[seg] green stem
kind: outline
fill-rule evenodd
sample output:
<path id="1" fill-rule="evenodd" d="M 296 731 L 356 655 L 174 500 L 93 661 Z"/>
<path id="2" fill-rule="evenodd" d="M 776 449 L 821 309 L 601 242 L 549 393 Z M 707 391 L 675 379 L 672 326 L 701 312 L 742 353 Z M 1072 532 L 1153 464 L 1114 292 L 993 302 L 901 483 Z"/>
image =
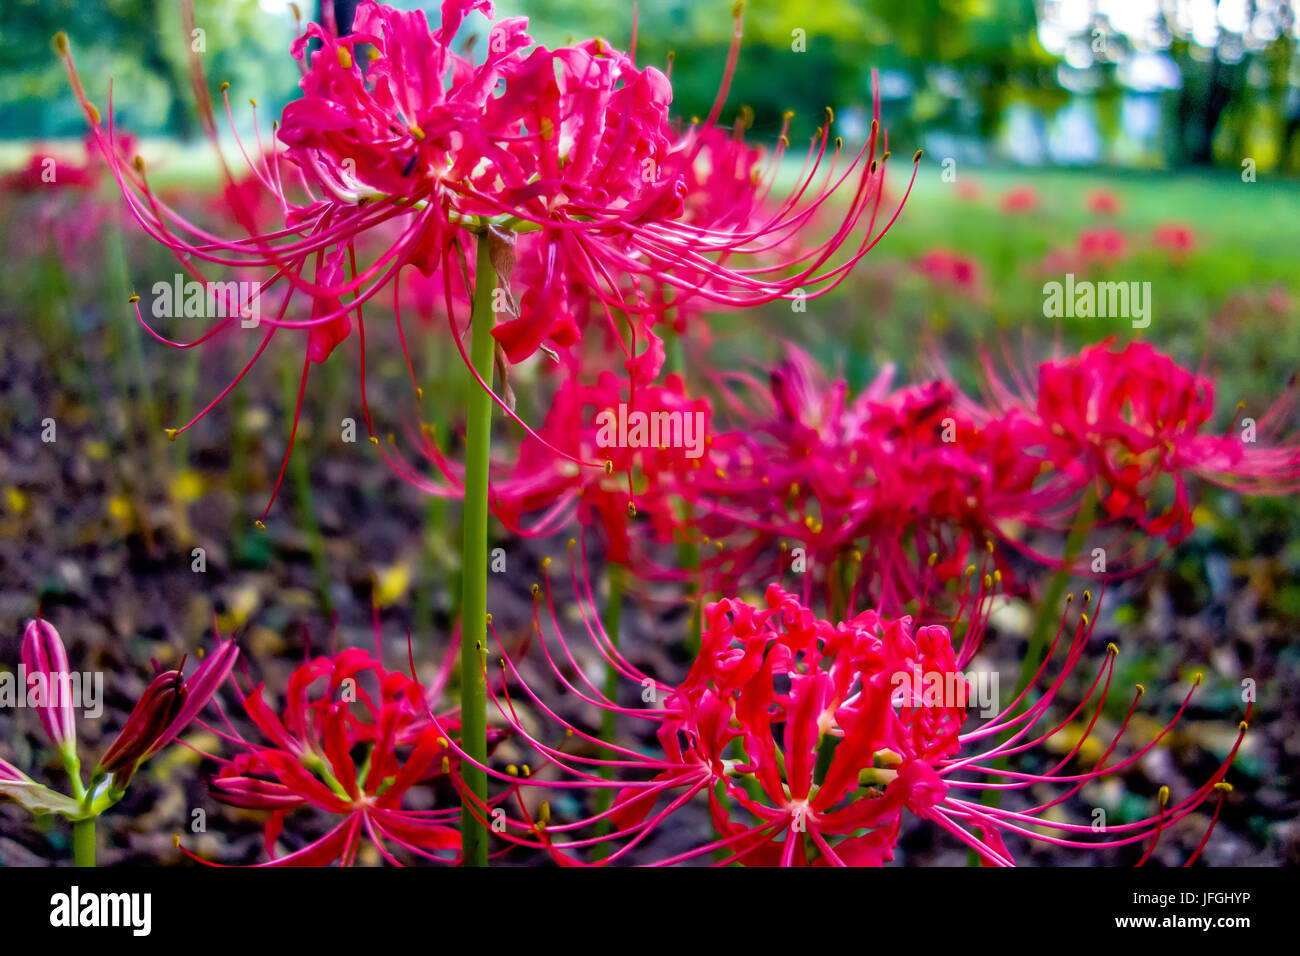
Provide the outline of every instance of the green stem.
<path id="1" fill-rule="evenodd" d="M 289 463 L 290 479 L 293 485 L 299 521 L 306 533 L 309 552 L 321 607 L 326 615 L 332 615 L 334 611 L 330 582 L 329 561 L 326 551 L 324 538 L 314 506 L 312 482 L 306 449 L 300 447 L 297 454 L 291 456 Z M 282 372 L 285 407 L 291 410 L 296 402 L 300 380 L 291 365 L 285 365 Z"/>
<path id="2" fill-rule="evenodd" d="M 96 863 L 96 818 L 91 817 L 73 822 L 73 847 L 74 865 L 81 867 L 94 867 Z"/>
<path id="3" fill-rule="evenodd" d="M 698 579 L 688 587 L 687 597 L 692 600 L 692 609 L 687 647 L 692 656 L 699 652 L 702 641 L 702 609 L 703 597 Z M 686 364 L 682 339 L 671 323 L 666 322 L 664 332 L 666 363 L 669 371 L 686 378 Z M 699 570 L 701 566 L 701 556 L 699 546 L 686 536 L 677 542 L 677 552 L 679 564 L 684 571 Z M 693 517 L 693 508 L 689 502 L 681 502 L 683 526 L 690 527 Z M 665 292 L 666 304 L 669 293 Z"/>
<path id="4" fill-rule="evenodd" d="M 625 567 L 621 564 L 614 562 L 608 565 L 609 593 L 604 618 L 604 627 L 613 648 L 618 648 L 626 573 Z M 616 736 L 616 715 L 612 709 L 605 709 L 602 715 L 600 731 L 600 739 L 611 744 Z M 605 697 L 612 702 L 616 702 L 620 675 L 612 663 L 607 663 L 604 690 Z M 601 787 L 596 796 L 596 814 L 607 812 L 612 804 L 613 790 L 609 787 Z M 601 836 L 613 831 L 612 822 L 607 818 L 600 821 L 597 830 Z M 613 778 L 613 768 L 603 765 L 599 769 L 600 778 L 608 780 Z M 596 859 L 601 859 L 606 855 L 608 844 L 602 843 L 595 848 Z"/>
<path id="5" fill-rule="evenodd" d="M 486 688 L 485 683 L 488 486 L 492 399 L 487 390 L 471 382 L 468 404 L 463 519 L 462 575 L 461 718 L 462 748 L 472 761 L 486 763 Z M 491 261 L 487 231 L 478 237 L 473 304 L 471 319 L 471 363 L 483 381 L 491 385 L 493 374 L 492 300 L 497 278 Z M 487 866 L 488 830 L 480 819 L 486 812 L 487 781 L 485 771 L 466 762 L 462 766 L 463 781 L 468 793 L 462 805 L 462 831 L 463 865 Z"/>

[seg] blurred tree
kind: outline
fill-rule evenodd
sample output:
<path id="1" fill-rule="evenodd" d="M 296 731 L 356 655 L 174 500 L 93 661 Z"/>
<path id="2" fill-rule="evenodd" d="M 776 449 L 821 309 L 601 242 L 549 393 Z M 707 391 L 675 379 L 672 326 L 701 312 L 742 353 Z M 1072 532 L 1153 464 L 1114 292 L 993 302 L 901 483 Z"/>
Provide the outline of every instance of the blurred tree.
<path id="1" fill-rule="evenodd" d="M 59 29 L 68 33 L 91 98 L 105 108 L 109 78 L 114 83 L 114 104 L 120 123 L 134 132 L 194 135 L 197 125 L 186 60 L 192 44 L 202 56 L 210 79 L 229 79 L 236 88 L 260 99 L 285 99 L 291 91 L 295 72 L 285 50 L 293 31 L 287 8 L 280 15 L 269 14 L 257 0 L 196 0 L 196 36 L 185 36 L 176 0 L 7 0 L 0 8 L 0 56 L 6 82 L 0 83 L 0 129 L 9 135 L 50 136 L 79 134 L 85 123 L 68 89 L 64 68 L 51 51 L 50 40 Z"/>

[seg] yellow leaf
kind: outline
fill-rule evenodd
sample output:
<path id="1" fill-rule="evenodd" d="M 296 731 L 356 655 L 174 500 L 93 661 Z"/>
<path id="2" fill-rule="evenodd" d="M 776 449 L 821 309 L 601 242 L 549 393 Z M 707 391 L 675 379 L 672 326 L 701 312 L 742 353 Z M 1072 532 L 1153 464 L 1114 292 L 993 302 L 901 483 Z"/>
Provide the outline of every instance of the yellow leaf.
<path id="1" fill-rule="evenodd" d="M 391 606 L 404 596 L 409 587 L 411 579 L 411 567 L 405 560 L 400 560 L 389 567 L 378 569 L 373 576 L 373 602 L 380 608 Z"/>

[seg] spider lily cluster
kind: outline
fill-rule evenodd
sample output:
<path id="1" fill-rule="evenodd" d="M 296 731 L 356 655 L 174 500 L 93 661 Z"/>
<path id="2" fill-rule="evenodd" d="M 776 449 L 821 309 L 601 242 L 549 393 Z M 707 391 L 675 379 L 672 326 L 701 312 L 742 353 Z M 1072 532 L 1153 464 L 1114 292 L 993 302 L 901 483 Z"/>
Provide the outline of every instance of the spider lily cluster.
<path id="1" fill-rule="evenodd" d="M 782 303 L 795 314 L 841 284 L 899 217 L 919 163 L 896 205 L 886 201 L 888 141 L 876 115 L 860 148 L 846 147 L 827 108 L 787 194 L 774 189 L 790 152 L 790 114 L 768 150 L 748 141 L 752 113 L 721 123 L 728 88 L 740 58 L 741 8 L 711 111 L 686 123 L 672 116 L 671 75 L 598 38 L 552 50 L 533 42 L 523 18 L 495 19 L 488 0 L 446 0 L 436 30 L 423 14 L 363 2 L 349 31 L 309 23 L 292 45 L 303 92 L 271 127 L 237 143 L 248 168 L 238 176 L 224 163 L 221 202 L 198 212 L 163 200 L 125 136 L 85 92 L 65 37 L 56 39 L 91 132 L 138 228 L 170 252 L 195 282 L 235 276 L 263 294 L 242 370 L 179 434 L 233 390 L 276 339 L 295 344 L 301 366 L 288 460 L 312 369 L 355 341 L 366 429 L 388 464 L 423 492 L 465 500 L 461 655 L 446 654 L 428 683 L 356 647 L 303 662 L 273 707 L 261 685 L 240 691 L 243 713 L 202 722 L 221 742 L 209 790 L 223 805 L 262 812 L 268 865 L 355 863 L 367 843 L 384 862 L 484 863 L 489 853 L 534 852 L 567 866 L 640 861 L 658 829 L 704 807 L 713 836 L 653 861 L 762 865 L 878 865 L 894 859 L 905 819 L 923 820 L 991 866 L 1015 862 L 1006 838 L 1069 849 L 1135 847 L 1145 863 L 1166 831 L 1214 803 L 1191 863 L 1200 856 L 1231 788 L 1226 779 L 1251 717 L 1247 708 L 1230 753 L 1187 793 L 1157 792 L 1149 815 L 1097 829 L 1066 812 L 1088 786 L 1121 776 L 1166 739 L 1202 682 L 1195 678 L 1172 718 L 1136 744 L 1129 740 L 1145 689 L 1115 686 L 1117 646 L 1099 642 L 1091 594 L 1063 615 L 1042 659 L 1027 659 L 1021 687 L 976 715 L 970 681 L 999 599 L 1032 593 L 1036 569 L 1088 573 L 1102 582 L 1141 571 L 1191 532 L 1198 485 L 1208 482 L 1249 494 L 1288 494 L 1300 487 L 1300 447 L 1287 432 L 1294 397 L 1214 431 L 1214 383 L 1146 345 L 1107 342 L 1027 368 L 987 358 L 978 397 L 937 362 L 929 379 L 897 385 L 892 366 L 856 394 L 797 348 L 762 373 L 687 368 L 684 343 L 703 351 L 711 311 Z M 229 675 L 236 651 L 228 640 L 190 676 L 159 674 L 84 787 L 69 713 L 43 712 L 42 723 L 73 781 L 73 797 L 57 795 L 0 762 L 0 794 L 81 822 L 117 801 L 136 768 L 193 722 Z M 472 382 L 463 462 L 420 417 L 404 449 L 379 439 L 366 392 L 366 320 L 392 320 L 421 414 L 424 410 L 402 313 L 439 317 Z M 523 639 L 499 632 L 485 606 L 487 512 L 515 535 L 546 537 L 577 526 L 568 581 L 576 616 L 557 612 L 548 557 Z M 690 663 L 676 682 L 636 667 L 615 625 L 627 577 L 688 592 Z M 952 253 L 935 251 L 917 269 L 945 292 L 984 297 L 979 269 Z M 135 316 L 157 341 L 186 350 L 216 342 L 248 318 L 237 305 L 196 336 L 172 339 L 133 295 Z M 538 421 L 519 415 L 509 379 L 519 367 L 540 371 L 550 405 Z M 57 633 L 34 621 L 29 669 L 67 670 Z M 611 571 L 610 611 L 599 615 L 586 555 L 591 542 Z M 491 451 L 492 407 L 521 427 L 519 444 Z M 211 90 L 193 59 L 204 125 L 221 155 Z M 477 14 L 489 23 L 481 56 L 455 44 Z M 617 728 L 636 724 L 657 747 L 620 743 Z M 1008 195 L 1008 212 L 1032 211 L 1036 194 Z M 1093 259 L 1117 248 L 1100 233 L 1083 250 Z M 216 97 L 233 122 L 228 82 Z M 297 821 L 330 820 L 300 837 Z"/>

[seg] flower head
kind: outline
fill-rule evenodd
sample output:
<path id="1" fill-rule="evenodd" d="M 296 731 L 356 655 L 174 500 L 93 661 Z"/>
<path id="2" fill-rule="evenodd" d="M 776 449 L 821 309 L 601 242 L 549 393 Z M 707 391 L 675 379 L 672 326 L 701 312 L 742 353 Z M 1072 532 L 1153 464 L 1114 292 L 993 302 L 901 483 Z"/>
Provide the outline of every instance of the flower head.
<path id="1" fill-rule="evenodd" d="M 459 726 L 453 715 L 434 716 L 429 708 L 429 694 L 419 682 L 399 672 L 387 670 L 365 650 L 353 648 L 303 664 L 289 678 L 285 707 L 279 715 L 265 703 L 263 686 L 256 687 L 244 697 L 244 710 L 264 740 L 235 739 L 242 749 L 210 782 L 213 797 L 231 806 L 272 811 L 264 834 L 270 865 L 324 865 L 335 861 L 352 862 L 363 839 L 371 841 L 385 861 L 398 864 L 389 847 L 435 862 L 453 862 L 460 846 L 459 809 L 419 810 L 406 807 L 407 794 L 415 785 L 438 780 L 450 783 L 461 760 L 448 739 Z M 289 813 L 311 809 L 341 818 L 324 836 L 285 856 L 275 856 L 274 847 Z"/>
<path id="2" fill-rule="evenodd" d="M 67 654 L 57 630 L 49 623 L 39 618 L 28 622 L 24 631 L 21 652 L 21 661 L 26 672 L 29 686 L 38 681 L 43 684 L 44 692 L 41 696 L 40 719 L 48 737 L 55 746 L 66 754 L 75 753 L 76 729 L 74 705 Z"/>

